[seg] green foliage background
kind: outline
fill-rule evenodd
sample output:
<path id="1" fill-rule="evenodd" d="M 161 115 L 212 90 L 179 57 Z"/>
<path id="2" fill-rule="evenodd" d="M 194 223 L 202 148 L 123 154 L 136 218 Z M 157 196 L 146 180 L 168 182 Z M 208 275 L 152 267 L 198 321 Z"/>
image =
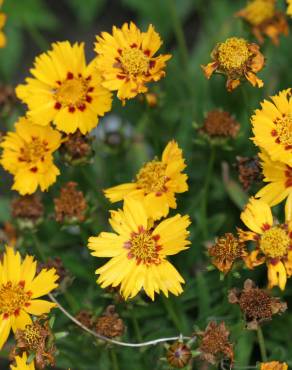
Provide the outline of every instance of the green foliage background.
<path id="1" fill-rule="evenodd" d="M 185 152 L 190 191 L 178 196 L 179 212 L 191 215 L 191 248 L 171 259 L 186 280 L 184 293 L 179 297 L 158 297 L 152 303 L 142 294 L 132 301 L 117 304 L 117 310 L 125 321 L 127 328 L 123 341 L 138 341 L 180 334 L 190 335 L 196 326 L 204 329 L 209 320 L 225 321 L 230 328 L 236 351 L 235 364 L 238 368 L 256 364 L 260 357 L 255 333 L 246 331 L 238 309 L 227 303 L 227 291 L 234 286 L 240 287 L 247 277 L 253 278 L 262 288 L 266 285 L 266 268 L 258 268 L 254 271 L 241 270 L 222 279 L 218 271 L 210 268 L 210 262 L 206 254 L 206 242 L 228 231 L 234 231 L 240 223 L 239 214 L 248 197 L 241 189 L 233 166 L 236 156 L 253 156 L 257 151 L 249 139 L 251 135 L 249 119 L 261 100 L 291 85 L 292 36 L 282 37 L 279 48 L 267 41 L 262 48 L 266 58 L 266 66 L 260 76 L 266 82 L 263 89 L 255 89 L 245 83 L 232 94 L 225 91 L 223 78 L 216 76 L 208 82 L 203 76 L 200 65 L 208 63 L 210 53 L 214 45 L 230 36 L 239 36 L 253 40 L 247 27 L 232 15 L 245 5 L 245 1 L 235 0 L 66 0 L 5 0 L 3 10 L 9 16 L 5 30 L 9 45 L 0 51 L 0 77 L 2 83 L 15 85 L 26 76 L 35 56 L 48 49 L 51 42 L 65 40 L 86 42 L 88 57 L 92 59 L 94 36 L 102 30 L 110 31 L 113 24 L 119 26 L 125 21 L 133 20 L 144 29 L 151 22 L 164 39 L 163 52 L 172 52 L 173 58 L 169 61 L 166 78 L 152 87 L 160 96 L 158 106 L 151 109 L 138 99 L 128 102 L 124 107 L 115 99 L 112 112 L 121 123 L 119 131 L 121 143 L 114 147 L 99 135 L 94 142 L 95 154 L 91 164 L 78 167 L 65 166 L 59 155 L 57 161 L 62 173 L 58 180 L 43 197 L 46 205 L 46 216 L 35 235 L 22 234 L 18 242 L 23 253 L 29 252 L 39 257 L 37 246 L 45 257 L 61 256 L 66 267 L 75 278 L 68 290 L 58 298 L 67 309 L 74 314 L 84 307 L 100 314 L 107 305 L 114 303 L 114 296 L 96 286 L 94 270 L 105 261 L 91 257 L 86 247 L 87 238 L 109 228 L 107 220 L 108 210 L 114 208 L 102 197 L 103 188 L 131 180 L 139 167 L 155 155 L 159 156 L 168 141 L 174 137 Z M 69 333 L 58 341 L 57 367 L 64 369 L 79 370 L 112 369 L 128 370 L 169 369 L 167 363 L 159 359 L 166 354 L 163 345 L 138 349 L 115 347 L 95 342 L 93 338 L 83 333 L 56 310 L 55 330 Z M 78 227 L 63 227 L 53 219 L 53 198 L 59 194 L 60 187 L 68 180 L 76 180 L 89 201 L 91 210 L 89 219 Z M 200 139 L 196 127 L 201 125 L 206 112 L 214 108 L 221 108 L 234 114 L 241 125 L 240 134 L 237 139 L 214 149 Z M 292 348 L 291 335 L 292 315 L 289 311 L 266 324 L 263 329 L 270 360 L 286 361 L 292 367 Z M 17 195 L 10 192 L 11 179 L 1 171 L 0 223 L 10 220 L 10 200 Z M 1 129 L 10 129 L 18 116 L 24 112 L 24 107 L 19 104 L 9 115 L 2 115 Z M 274 289 L 273 293 L 291 303 L 292 285 L 289 281 L 285 292 Z M 229 164 L 230 180 L 224 182 L 222 176 L 222 162 Z M 107 138 L 107 125 L 104 120 L 100 122 L 100 129 Z M 215 154 L 214 167 L 208 166 L 213 149 Z M 0 353 L 3 358 L 7 357 L 8 347 Z M 201 368 L 200 362 L 194 362 L 193 369 Z M 284 1 L 279 1 L 279 6 L 285 9 Z M 277 214 L 282 218 L 282 205 Z M 208 204 L 205 218 L 204 204 Z M 254 194 L 257 189 L 253 188 L 249 194 Z"/>

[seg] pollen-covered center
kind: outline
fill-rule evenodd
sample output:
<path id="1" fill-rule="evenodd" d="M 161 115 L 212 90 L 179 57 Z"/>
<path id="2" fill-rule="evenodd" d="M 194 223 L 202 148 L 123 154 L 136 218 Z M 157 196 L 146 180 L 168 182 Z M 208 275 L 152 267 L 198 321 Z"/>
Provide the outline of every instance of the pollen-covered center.
<path id="1" fill-rule="evenodd" d="M 136 179 L 137 187 L 143 189 L 147 194 L 153 192 L 159 195 L 167 190 L 165 184 L 169 179 L 166 175 L 166 164 L 160 161 L 156 160 L 152 160 L 144 165 L 137 174 Z"/>
<path id="2" fill-rule="evenodd" d="M 57 90 L 55 94 L 56 98 L 58 102 L 65 106 L 70 106 L 70 105 L 74 106 L 82 103 L 85 99 L 88 87 L 87 84 L 86 80 L 85 80 L 81 78 L 75 78 L 71 79 L 68 79 L 63 82 Z"/>
<path id="3" fill-rule="evenodd" d="M 275 129 L 278 141 L 282 144 L 290 146 L 291 144 L 292 146 L 292 115 L 288 114 L 279 119 L 278 118 L 275 122 L 276 127 Z"/>
<path id="4" fill-rule="evenodd" d="M 260 241 L 260 248 L 265 255 L 272 258 L 282 257 L 285 256 L 290 245 L 290 239 L 286 230 L 278 226 L 275 226 L 265 231 L 262 235 Z"/>
<path id="5" fill-rule="evenodd" d="M 36 350 L 39 346 L 42 336 L 40 329 L 38 326 L 31 324 L 33 325 L 28 325 L 26 326 L 24 331 L 23 332 L 23 338 L 27 346 L 31 350 Z"/>
<path id="6" fill-rule="evenodd" d="M 254 0 L 249 3 L 245 10 L 246 12 L 246 17 L 245 17 L 252 25 L 256 26 L 270 19 L 274 16 L 275 12 L 275 2 L 272 0 Z"/>
<path id="7" fill-rule="evenodd" d="M 137 263 L 138 264 L 142 263 L 147 265 L 154 264 L 160 264 L 159 250 L 161 249 L 157 242 L 160 236 L 156 235 L 154 236 L 150 230 L 146 230 L 142 227 L 140 227 L 138 232 L 132 233 L 131 239 L 124 244 L 124 247 L 129 250 L 128 255 L 128 259 L 135 258 Z"/>
<path id="8" fill-rule="evenodd" d="M 17 316 L 22 308 L 27 305 L 30 299 L 30 293 L 25 291 L 23 282 L 19 282 L 17 285 L 11 282 L 6 282 L 8 283 L 0 285 L 0 313 L 6 316 L 15 315 Z"/>
<path id="9" fill-rule="evenodd" d="M 148 56 L 144 54 L 142 50 L 135 48 L 128 48 L 123 50 L 121 55 L 120 57 L 120 61 L 124 70 L 130 75 L 133 76 L 146 73 L 148 71 L 149 67 L 149 61 L 150 61 Z"/>
<path id="10" fill-rule="evenodd" d="M 46 153 L 49 149 L 48 148 L 48 142 L 45 140 L 43 140 L 38 137 L 32 137 L 30 142 L 26 143 L 26 145 L 20 148 L 20 154 L 19 158 L 18 158 L 20 162 L 34 163 L 38 161 L 43 159 Z"/>
<path id="11" fill-rule="evenodd" d="M 239 69 L 243 67 L 247 61 L 249 57 L 249 52 L 247 42 L 241 38 L 237 38 L 233 37 L 228 39 L 223 43 L 220 44 L 218 48 L 218 60 L 220 64 L 224 69 L 229 70 Z"/>

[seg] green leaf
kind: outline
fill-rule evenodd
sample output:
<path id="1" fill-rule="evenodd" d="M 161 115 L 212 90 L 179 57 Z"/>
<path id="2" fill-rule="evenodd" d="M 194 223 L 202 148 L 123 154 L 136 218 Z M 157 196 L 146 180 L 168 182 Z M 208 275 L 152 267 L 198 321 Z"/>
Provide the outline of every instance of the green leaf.
<path id="1" fill-rule="evenodd" d="M 89 27 L 97 16 L 100 15 L 103 10 L 106 3 L 106 0 L 87 0 L 86 2 L 86 6 L 83 1 L 77 0 L 67 0 L 67 5 L 71 8 L 79 22 L 84 26 L 85 26 Z"/>

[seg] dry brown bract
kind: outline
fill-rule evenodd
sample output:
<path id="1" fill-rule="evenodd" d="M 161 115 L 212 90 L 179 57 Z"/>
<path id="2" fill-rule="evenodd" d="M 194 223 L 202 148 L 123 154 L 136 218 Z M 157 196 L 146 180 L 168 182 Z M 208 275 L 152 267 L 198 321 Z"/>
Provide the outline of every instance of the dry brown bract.
<path id="1" fill-rule="evenodd" d="M 257 39 L 260 44 L 264 43 L 264 36 L 269 37 L 275 45 L 279 45 L 279 36 L 283 33 L 286 37 L 289 33 L 289 29 L 287 21 L 286 16 L 283 12 L 277 10 L 275 4 L 275 0 L 253 0 L 248 2 L 247 6 L 235 14 L 237 16 L 242 18 L 251 26 L 251 30 Z"/>
<path id="2" fill-rule="evenodd" d="M 69 182 L 63 186 L 60 193 L 60 197 L 54 199 L 55 207 L 55 215 L 56 221 L 61 222 L 73 222 L 77 221 L 82 222 L 85 218 L 85 212 L 87 208 L 87 204 L 82 192 L 76 189 L 77 183 L 73 182 Z"/>
<path id="3" fill-rule="evenodd" d="M 180 342 L 176 342 L 170 346 L 167 351 L 166 357 L 168 362 L 172 367 L 179 368 L 184 368 L 190 361 L 191 357 L 192 357 L 190 348 L 185 344 Z"/>
<path id="4" fill-rule="evenodd" d="M 259 46 L 256 44 L 247 42 L 245 39 L 233 37 L 227 39 L 225 42 L 217 44 L 211 54 L 213 61 L 205 66 L 201 66 L 207 79 L 211 77 L 214 72 L 226 75 L 227 76 L 226 89 L 230 92 L 240 85 L 241 82 L 246 79 L 254 86 L 263 87 L 263 81 L 258 78 L 256 74 L 264 67 L 264 57 L 260 50 Z"/>
<path id="5" fill-rule="evenodd" d="M 229 272 L 232 267 L 234 262 L 238 259 L 246 256 L 245 244 L 239 241 L 232 233 L 227 233 L 223 236 L 218 238 L 215 244 L 211 246 L 208 250 L 209 255 L 212 257 L 212 262 L 219 270 L 225 274 Z"/>
<path id="6" fill-rule="evenodd" d="M 238 171 L 238 174 L 239 180 L 242 185 L 244 190 L 247 191 L 253 183 L 261 181 L 263 177 L 258 157 L 257 156 L 251 157 L 238 157 L 240 156 L 236 157 L 237 162 L 236 167 Z"/>
<path id="7" fill-rule="evenodd" d="M 274 314 L 280 314 L 284 312 L 287 308 L 287 304 L 282 302 L 281 302 L 279 298 L 272 297 L 264 290 L 256 287 L 252 280 L 249 279 L 245 281 L 243 290 L 233 289 L 229 292 L 229 302 L 233 304 L 238 304 L 244 316 L 248 330 L 256 330 L 261 323 L 271 320 Z"/>
<path id="8" fill-rule="evenodd" d="M 233 345 L 229 341 L 229 331 L 226 327 L 224 321 L 218 324 L 212 320 L 208 325 L 204 332 L 199 332 L 195 334 L 200 338 L 200 343 L 199 350 L 201 353 L 201 358 L 206 361 L 214 365 L 224 359 L 229 359 L 232 364 L 234 359 Z"/>
<path id="9" fill-rule="evenodd" d="M 95 330 L 98 334 L 105 336 L 110 338 L 119 337 L 124 333 L 124 329 L 125 329 L 123 321 L 115 311 L 115 307 L 113 305 L 109 305 L 111 306 L 108 306 L 104 314 L 96 319 Z"/>
<path id="10" fill-rule="evenodd" d="M 230 137 L 235 138 L 237 135 L 240 128 L 240 124 L 231 116 L 229 112 L 217 110 L 209 111 L 204 121 L 204 124 L 201 130 L 209 136 L 212 137 Z"/>
<path id="11" fill-rule="evenodd" d="M 34 222 L 41 218 L 43 215 L 44 211 L 44 207 L 40 197 L 39 196 L 34 194 L 35 195 L 29 195 L 21 196 L 17 198 L 12 201 L 11 206 L 12 215 L 14 218 L 27 219 Z"/>

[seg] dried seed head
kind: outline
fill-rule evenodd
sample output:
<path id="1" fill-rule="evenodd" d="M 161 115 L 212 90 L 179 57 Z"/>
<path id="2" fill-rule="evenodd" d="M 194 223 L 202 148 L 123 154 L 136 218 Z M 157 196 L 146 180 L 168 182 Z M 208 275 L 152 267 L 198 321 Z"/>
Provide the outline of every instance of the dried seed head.
<path id="1" fill-rule="evenodd" d="M 167 357 L 168 364 L 175 368 L 182 368 L 186 366 L 190 361 L 191 357 L 192 357 L 190 348 L 185 344 L 180 342 L 176 342 L 169 347 L 167 351 L 166 357 Z"/>
<path id="2" fill-rule="evenodd" d="M 232 233 L 227 233 L 223 236 L 218 238 L 215 244 L 208 249 L 208 253 L 212 258 L 212 262 L 219 270 L 225 274 L 229 272 L 232 267 L 233 263 L 238 259 L 244 257 L 246 254 L 245 244 L 239 241 Z"/>
<path id="3" fill-rule="evenodd" d="M 236 167 L 238 171 L 238 176 L 241 183 L 245 191 L 248 190 L 253 183 L 261 181 L 263 177 L 258 157 L 256 156 L 250 158 L 246 157 L 238 157 L 240 156 L 236 157 L 237 162 Z"/>
<path id="4" fill-rule="evenodd" d="M 94 327 L 94 318 L 92 312 L 91 312 L 87 310 L 81 310 L 75 317 L 78 321 L 88 328 L 91 329 Z"/>
<path id="5" fill-rule="evenodd" d="M 204 121 L 204 124 L 201 130 L 209 136 L 212 137 L 218 137 L 225 138 L 230 137 L 235 138 L 237 135 L 240 128 L 239 124 L 228 112 L 217 110 L 209 111 Z"/>
<path id="6" fill-rule="evenodd" d="M 69 134 L 61 147 L 61 151 L 64 155 L 66 161 L 71 164 L 78 164 L 83 163 L 88 161 L 91 156 L 93 152 L 91 144 L 91 139 L 88 135 L 84 135 L 78 130 L 73 134 Z"/>
<path id="7" fill-rule="evenodd" d="M 75 222 L 80 222 L 84 221 L 85 217 L 85 212 L 87 208 L 87 204 L 84 196 L 82 192 L 76 189 L 77 183 L 73 182 L 69 182 L 63 186 L 60 192 L 59 198 L 54 198 L 55 208 L 55 215 L 56 221 L 61 222 L 66 222 L 70 223 Z"/>
<path id="8" fill-rule="evenodd" d="M 257 288 L 253 282 L 249 279 L 245 281 L 243 290 L 232 289 L 229 293 L 229 302 L 232 303 L 238 304 L 243 314 L 247 324 L 247 328 L 251 330 L 257 329 L 258 325 L 265 321 L 271 320 L 274 314 L 280 314 L 284 312 L 287 308 L 286 303 L 282 303 L 279 298 L 275 298 L 270 296 L 268 292 L 262 289 Z"/>
<path id="9" fill-rule="evenodd" d="M 98 334 L 111 338 L 122 336 L 124 332 L 125 327 L 123 321 L 115 311 L 115 307 L 111 305 L 112 306 L 108 306 L 104 314 L 96 319 L 95 328 L 95 330 Z"/>
<path id="10" fill-rule="evenodd" d="M 11 205 L 12 211 L 12 216 L 15 218 L 30 220 L 30 221 L 35 222 L 43 216 L 44 211 L 44 207 L 40 197 L 38 195 L 32 194 L 34 195 L 29 195 L 21 196 L 13 200 Z"/>
<path id="11" fill-rule="evenodd" d="M 226 327 L 224 322 L 218 323 L 211 321 L 208 325 L 204 332 L 200 332 L 196 333 L 200 339 L 200 343 L 199 350 L 201 353 L 201 358 L 206 361 L 212 364 L 215 364 L 224 359 L 229 359 L 233 363 L 234 356 L 233 349 L 233 345 L 229 341 L 229 332 Z"/>

